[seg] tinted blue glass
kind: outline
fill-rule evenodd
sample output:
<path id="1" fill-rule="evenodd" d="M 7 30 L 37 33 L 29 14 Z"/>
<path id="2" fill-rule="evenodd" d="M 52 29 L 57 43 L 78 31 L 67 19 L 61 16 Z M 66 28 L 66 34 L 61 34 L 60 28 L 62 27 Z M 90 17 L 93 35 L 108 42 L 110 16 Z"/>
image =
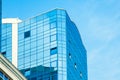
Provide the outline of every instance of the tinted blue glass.
<path id="1" fill-rule="evenodd" d="M 67 45 L 68 49 L 67 50 L 68 56 L 66 57 L 70 59 L 67 59 L 67 74 L 68 72 L 67 77 L 67 79 L 70 80 L 87 80 L 87 60 L 86 51 L 82 43 L 79 32 L 77 29 L 76 25 L 68 19 L 70 18 L 68 16 L 67 19 L 67 25 L 66 23 L 67 27 L 66 28 L 68 36 L 67 34 Z M 70 66 L 72 67 L 69 67 Z"/>
<path id="2" fill-rule="evenodd" d="M 3 75 L 3 74 L 0 70 L 0 77 L 4 76 Z"/>
<path id="3" fill-rule="evenodd" d="M 24 33 L 24 38 L 30 37 L 30 31 L 28 31 Z"/>
<path id="4" fill-rule="evenodd" d="M 0 71 L 0 80 L 9 80 L 9 78 L 4 74 Z"/>
<path id="5" fill-rule="evenodd" d="M 6 52 L 2 52 L 1 54 L 6 57 Z"/>
<path id="6" fill-rule="evenodd" d="M 0 51 L 5 57 L 11 61 L 12 61 L 12 24 L 8 23 L 4 23 L 3 25 L 2 23 L 1 30 L 1 36 L 0 37 L 1 39 L 0 44 L 1 42 L 0 47 Z"/>
<path id="7" fill-rule="evenodd" d="M 75 25 L 70 19 L 66 13 L 66 11 L 64 10 L 57 9 L 52 11 L 51 11 L 35 17 L 30 19 L 31 20 L 23 21 L 23 22 L 19 24 L 18 31 L 19 29 L 18 36 L 19 36 L 18 43 L 18 66 L 21 71 L 28 79 L 45 80 L 87 80 L 87 72 L 86 51 L 83 45 L 78 31 Z M 29 30 L 31 31 L 31 33 L 30 37 L 25 39 L 25 37 L 24 39 L 25 33 L 27 37 L 29 32 L 26 32 L 28 33 L 25 32 Z M 29 68 L 29 72 L 28 70 Z"/>
<path id="8" fill-rule="evenodd" d="M 57 47 L 50 49 L 50 54 L 53 55 L 57 53 Z"/>
<path id="9" fill-rule="evenodd" d="M 25 71 L 25 76 L 30 76 L 30 69 L 29 69 Z"/>

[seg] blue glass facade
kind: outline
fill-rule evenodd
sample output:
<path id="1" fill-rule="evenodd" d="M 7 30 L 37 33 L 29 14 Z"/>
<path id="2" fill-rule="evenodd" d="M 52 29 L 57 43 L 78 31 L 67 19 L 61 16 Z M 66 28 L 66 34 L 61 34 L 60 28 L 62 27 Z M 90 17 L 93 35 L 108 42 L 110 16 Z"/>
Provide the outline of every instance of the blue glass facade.
<path id="1" fill-rule="evenodd" d="M 70 19 L 67 14 L 65 10 L 56 9 L 54 10 L 35 17 L 29 19 L 20 23 L 19 22 L 18 33 L 18 67 L 21 71 L 28 79 L 29 80 L 87 80 L 87 60 L 86 51 L 83 45 L 78 31 L 75 25 Z"/>
<path id="2" fill-rule="evenodd" d="M 66 29 L 67 27 L 66 32 L 67 36 L 66 34 L 67 42 L 66 40 L 67 46 L 67 74 L 68 72 L 67 76 L 67 79 L 70 80 L 87 80 L 87 56 L 86 51 L 83 44 L 78 30 L 75 24 L 70 20 L 68 16 L 65 18 L 67 18 L 66 21 Z"/>
<path id="3" fill-rule="evenodd" d="M 7 60 L 8 58 L 11 62 L 12 60 L 12 24 L 8 23 L 5 23 L 1 24 L 2 22 L 2 18 L 1 20 L 2 16 L 1 17 L 2 13 L 2 9 L 1 11 L 2 7 L 2 0 L 0 0 L 0 53 L 4 55 L 6 58 L 7 56 Z"/>
<path id="4" fill-rule="evenodd" d="M 1 27 L 1 48 L 0 52 L 6 57 L 8 58 L 6 59 L 10 59 L 8 60 L 12 61 L 12 24 L 8 23 L 3 23 Z"/>
<path id="5" fill-rule="evenodd" d="M 9 79 L 4 73 L 0 71 L 0 80 L 9 80 Z"/>

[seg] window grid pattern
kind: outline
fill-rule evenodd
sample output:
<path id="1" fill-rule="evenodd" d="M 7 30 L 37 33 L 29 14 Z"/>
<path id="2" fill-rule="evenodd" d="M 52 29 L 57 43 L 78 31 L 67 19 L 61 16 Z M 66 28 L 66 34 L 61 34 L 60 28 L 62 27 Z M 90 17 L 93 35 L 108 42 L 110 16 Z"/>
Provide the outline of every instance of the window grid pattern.
<path id="1" fill-rule="evenodd" d="M 12 24 L 8 23 L 4 23 L 3 25 L 2 23 L 1 30 L 1 51 L 0 52 L 2 53 L 6 53 L 5 56 L 8 60 L 12 61 Z"/>
<path id="2" fill-rule="evenodd" d="M 57 27 L 58 37 L 58 80 L 67 80 L 67 71 L 66 70 L 67 66 L 66 62 L 67 64 L 66 59 L 66 14 L 62 11 L 60 11 L 58 17 L 57 15 L 58 19 L 57 17 L 57 23 L 58 21 L 57 25 L 58 29 Z"/>
<path id="3" fill-rule="evenodd" d="M 86 51 L 83 45 L 78 31 L 76 27 L 72 21 L 70 21 L 70 19 L 66 13 L 65 10 L 54 10 L 47 13 L 35 17 L 25 21 L 19 24 L 18 39 L 18 67 L 25 76 L 30 80 L 87 80 L 87 68 L 86 55 Z M 24 34 L 26 31 L 30 31 L 31 32 L 30 37 L 25 38 L 24 35 Z"/>
<path id="4" fill-rule="evenodd" d="M 65 21 L 65 15 L 61 16 L 61 14 L 64 14 L 59 11 L 61 10 L 55 10 L 46 14 L 35 17 L 25 21 L 19 24 L 18 35 L 18 67 L 25 76 L 26 70 L 26 69 L 30 69 L 30 75 L 26 76 L 28 79 L 32 79 L 33 78 L 37 80 L 41 79 L 50 80 L 57 80 L 58 76 L 58 62 L 61 62 L 59 61 L 58 60 L 58 34 L 59 32 L 62 33 L 60 28 L 58 28 L 58 23 L 61 28 L 62 23 L 61 21 L 61 17 L 63 17 L 63 21 Z M 30 31 L 31 32 L 31 36 L 26 38 L 25 39 L 24 34 L 26 31 Z M 63 42 L 64 46 L 65 46 L 65 41 Z M 42 73 L 37 75 L 36 75 L 37 73 Z M 63 33 L 65 33 L 65 30 L 62 31 L 64 31 Z M 60 47 L 62 47 L 61 44 Z M 64 35 L 63 37 L 65 37 Z M 62 39 L 62 36 L 61 37 Z"/>

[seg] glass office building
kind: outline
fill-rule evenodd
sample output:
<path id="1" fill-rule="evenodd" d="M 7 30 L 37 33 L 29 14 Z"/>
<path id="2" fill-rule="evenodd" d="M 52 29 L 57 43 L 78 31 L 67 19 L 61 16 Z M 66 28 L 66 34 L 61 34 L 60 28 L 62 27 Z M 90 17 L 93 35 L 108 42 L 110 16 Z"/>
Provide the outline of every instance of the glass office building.
<path id="1" fill-rule="evenodd" d="M 29 80 L 87 80 L 87 58 L 86 51 L 82 42 L 80 36 L 79 32 L 76 26 L 70 19 L 68 15 L 65 10 L 60 9 L 56 9 L 51 11 L 50 11 L 34 17 L 20 23 L 19 22 L 18 29 L 18 67 L 21 71 L 28 79 Z"/>

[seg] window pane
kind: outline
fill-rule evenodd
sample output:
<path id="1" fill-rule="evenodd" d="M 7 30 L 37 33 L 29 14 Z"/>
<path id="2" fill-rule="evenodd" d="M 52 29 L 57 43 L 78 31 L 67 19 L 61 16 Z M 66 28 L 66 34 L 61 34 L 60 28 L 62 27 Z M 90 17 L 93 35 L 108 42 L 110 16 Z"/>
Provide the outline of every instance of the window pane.
<path id="1" fill-rule="evenodd" d="M 25 71 L 25 76 L 29 76 L 30 74 L 30 69 L 29 69 Z"/>
<path id="2" fill-rule="evenodd" d="M 55 41 L 56 39 L 56 35 L 51 35 L 51 41 Z"/>
<path id="3" fill-rule="evenodd" d="M 53 55 L 57 53 L 57 47 L 52 48 L 50 50 L 50 54 Z"/>
<path id="4" fill-rule="evenodd" d="M 28 31 L 24 33 L 24 38 L 30 37 L 30 31 Z"/>

